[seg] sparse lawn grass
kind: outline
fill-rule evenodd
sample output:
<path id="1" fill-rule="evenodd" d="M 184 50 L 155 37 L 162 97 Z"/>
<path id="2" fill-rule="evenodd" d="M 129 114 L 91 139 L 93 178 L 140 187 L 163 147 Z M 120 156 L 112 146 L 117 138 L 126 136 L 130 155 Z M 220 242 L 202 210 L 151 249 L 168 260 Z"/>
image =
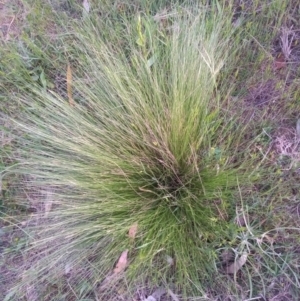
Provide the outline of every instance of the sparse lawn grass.
<path id="1" fill-rule="evenodd" d="M 120 1 L 89 1 L 89 12 L 75 1 L 33 1 L 11 2 L 9 8 L 19 25 L 10 36 L 9 31 L 15 21 L 5 28 L 1 42 L 0 89 L 1 167 L 0 231 L 1 239 L 0 296 L 6 300 L 242 300 L 299 300 L 299 195 L 300 161 L 296 122 L 299 117 L 300 25 L 296 17 L 300 9 L 298 1 L 210 1 L 189 2 L 177 1 L 132 1 L 128 4 Z M 1 9 L 8 8 L 8 2 L 3 3 Z"/>

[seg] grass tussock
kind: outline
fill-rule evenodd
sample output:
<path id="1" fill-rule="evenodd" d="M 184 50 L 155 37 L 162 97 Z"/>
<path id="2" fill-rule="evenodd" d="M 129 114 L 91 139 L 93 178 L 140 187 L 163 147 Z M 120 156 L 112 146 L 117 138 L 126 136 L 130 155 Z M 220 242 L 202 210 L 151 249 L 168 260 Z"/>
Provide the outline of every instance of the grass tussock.
<path id="1" fill-rule="evenodd" d="M 45 62 L 52 65 L 54 73 L 65 81 L 58 90 L 56 83 L 50 84 L 43 67 L 33 68 L 35 62 L 23 56 L 12 63 L 25 73 L 16 80 L 21 89 L 11 97 L 21 112 L 9 120 L 16 129 L 17 158 L 15 164 L 5 170 L 4 176 L 20 175 L 28 197 L 39 209 L 25 225 L 29 241 L 23 254 L 29 265 L 20 276 L 21 282 L 11 291 L 19 297 L 37 294 L 48 300 L 55 300 L 58 290 L 63 297 L 66 288 L 71 289 L 76 301 L 86 297 L 117 300 L 116 294 L 132 297 L 142 286 L 152 290 L 163 285 L 170 288 L 183 298 L 210 294 L 214 296 L 228 295 L 247 296 L 236 283 L 236 275 L 244 265 L 244 271 L 240 281 L 252 294 L 253 286 L 264 280 L 264 273 L 276 271 L 282 262 L 281 272 L 297 287 L 298 281 L 289 257 L 283 258 L 273 247 L 272 229 L 258 230 L 254 221 L 249 219 L 249 210 L 257 210 L 253 202 L 246 206 L 243 199 L 250 199 L 250 192 L 269 170 L 262 169 L 264 157 L 254 155 L 253 150 L 259 138 L 249 134 L 249 127 L 231 95 L 237 88 L 232 73 L 236 72 L 236 59 L 245 43 L 241 27 L 233 25 L 234 15 L 217 5 L 210 6 L 180 7 L 166 18 L 157 19 L 141 14 L 123 18 L 113 29 L 108 29 L 100 20 L 87 16 L 74 24 L 62 41 L 64 64 L 63 68 L 36 45 L 29 43 L 31 50 L 38 52 Z M 271 191 L 268 183 L 263 185 L 261 198 Z M 3 71 L 12 70 L 7 63 L 15 57 L 10 56 Z M 24 51 L 23 44 L 18 44 L 17 51 Z M 105 27 L 107 31 L 102 35 L 98 33 Z M 64 280 L 57 285 L 57 278 Z"/>

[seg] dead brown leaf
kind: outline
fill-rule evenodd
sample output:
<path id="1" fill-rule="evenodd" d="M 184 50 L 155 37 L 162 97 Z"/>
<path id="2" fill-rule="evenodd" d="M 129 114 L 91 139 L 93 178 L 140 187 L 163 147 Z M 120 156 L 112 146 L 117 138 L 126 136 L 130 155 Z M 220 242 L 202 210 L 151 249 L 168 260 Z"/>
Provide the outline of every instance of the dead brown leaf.
<path id="1" fill-rule="evenodd" d="M 274 64 L 274 68 L 275 70 L 279 70 L 285 67 L 286 66 L 286 62 L 285 57 L 283 53 L 280 53 L 275 59 Z"/>
<path id="2" fill-rule="evenodd" d="M 238 270 L 240 270 L 245 263 L 246 263 L 248 255 L 247 253 L 243 253 L 245 254 L 241 255 L 239 259 L 238 259 L 232 264 L 228 267 L 227 266 L 226 272 L 229 274 L 236 274 Z"/>
<path id="3" fill-rule="evenodd" d="M 134 239 L 136 235 L 138 227 L 138 225 L 139 224 L 135 223 L 129 228 L 128 236 L 132 239 Z"/>
<path id="4" fill-rule="evenodd" d="M 127 260 L 128 250 L 124 250 L 126 251 L 123 251 L 119 259 L 113 272 L 114 274 L 118 274 L 125 270 L 127 264 Z"/>
<path id="5" fill-rule="evenodd" d="M 68 62 L 67 69 L 67 74 L 66 78 L 67 84 L 67 96 L 68 94 L 69 104 L 72 106 L 74 106 L 74 101 L 72 95 L 72 72 L 70 64 Z"/>

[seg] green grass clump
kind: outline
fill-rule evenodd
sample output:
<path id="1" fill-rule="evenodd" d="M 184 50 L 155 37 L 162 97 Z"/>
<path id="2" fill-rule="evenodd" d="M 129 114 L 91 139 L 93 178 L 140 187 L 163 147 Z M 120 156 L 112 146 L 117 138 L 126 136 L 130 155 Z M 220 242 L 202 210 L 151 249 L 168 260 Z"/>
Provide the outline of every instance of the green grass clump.
<path id="1" fill-rule="evenodd" d="M 28 225 L 29 243 L 24 256 L 30 263 L 22 275 L 22 280 L 16 288 L 17 295 L 22 296 L 32 287 L 47 300 L 57 300 L 53 292 L 64 294 L 69 286 L 77 301 L 85 297 L 116 300 L 114 292 L 129 296 L 145 285 L 150 290 L 165 284 L 184 298 L 207 294 L 217 284 L 215 297 L 225 291 L 229 294 L 240 294 L 234 280 L 227 275 L 220 256 L 223 250 L 234 249 L 236 258 L 246 253 L 272 254 L 265 257 L 273 263 L 277 253 L 263 242 L 264 233 L 257 234 L 245 217 L 243 227 L 236 222 L 237 209 L 241 207 L 242 193 L 248 194 L 253 184 L 264 172 L 255 170 L 260 160 L 251 155 L 253 141 L 247 138 L 247 124 L 243 124 L 240 112 L 230 95 L 236 89 L 228 70 L 235 70 L 235 57 L 240 52 L 241 30 L 232 26 L 232 13 L 227 13 L 218 5 L 210 7 L 179 8 L 164 22 L 137 13 L 132 18 L 124 17 L 111 31 L 101 35 L 102 23 L 91 16 L 75 22 L 73 29 L 63 40 L 65 61 L 58 74 L 72 73 L 72 78 L 62 94 L 41 77 L 41 69 L 36 69 L 40 76 L 34 82 L 30 72 L 19 79 L 25 85 L 12 98 L 20 109 L 20 113 L 11 118 L 17 129 L 18 163 L 7 169 L 7 173 L 20 174 L 30 198 L 41 206 L 32 225 Z M 128 250 L 126 269 L 118 273 L 113 272 L 121 253 Z M 137 233 L 133 239 L 128 233 L 132 225 L 137 225 Z M 256 269 L 249 255 L 247 271 Z M 260 277 L 248 280 L 250 284 L 261 281 Z M 63 276 L 74 273 L 71 282 Z M 56 282 L 59 277 L 63 278 L 59 286 Z M 21 59 L 14 64 L 23 64 Z"/>

